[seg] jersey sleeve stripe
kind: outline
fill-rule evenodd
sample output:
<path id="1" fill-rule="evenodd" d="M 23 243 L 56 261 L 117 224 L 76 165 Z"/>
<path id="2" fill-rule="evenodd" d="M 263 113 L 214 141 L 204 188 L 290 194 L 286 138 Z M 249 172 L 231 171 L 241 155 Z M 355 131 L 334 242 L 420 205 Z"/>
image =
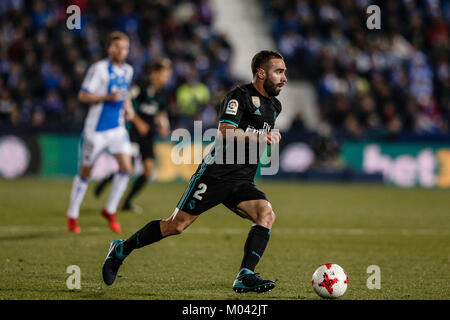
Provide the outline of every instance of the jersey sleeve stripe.
<path id="1" fill-rule="evenodd" d="M 219 123 L 220 123 L 224 122 L 229 123 L 237 127 L 238 127 L 238 124 L 232 121 L 228 120 L 220 120 Z"/>

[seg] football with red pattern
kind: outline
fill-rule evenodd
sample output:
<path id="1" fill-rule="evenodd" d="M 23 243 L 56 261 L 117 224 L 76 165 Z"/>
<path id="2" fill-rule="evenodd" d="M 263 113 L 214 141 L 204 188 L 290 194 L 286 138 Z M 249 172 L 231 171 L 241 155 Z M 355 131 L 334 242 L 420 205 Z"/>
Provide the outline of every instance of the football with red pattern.
<path id="1" fill-rule="evenodd" d="M 344 295 L 348 287 L 348 277 L 346 273 L 343 268 L 336 264 L 325 264 L 317 268 L 312 277 L 312 285 L 315 291 L 320 297 L 333 299 L 338 298 Z"/>

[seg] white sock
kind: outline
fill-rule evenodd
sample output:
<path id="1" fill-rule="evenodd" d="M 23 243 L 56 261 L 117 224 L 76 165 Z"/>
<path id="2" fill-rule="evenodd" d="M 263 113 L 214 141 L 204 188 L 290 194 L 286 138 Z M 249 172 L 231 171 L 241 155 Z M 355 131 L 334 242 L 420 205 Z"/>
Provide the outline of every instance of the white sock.
<path id="1" fill-rule="evenodd" d="M 108 200 L 106 204 L 105 209 L 108 213 L 116 213 L 117 207 L 121 198 L 127 187 L 129 180 L 130 176 L 128 173 L 118 172 L 114 176 L 110 193 Z"/>
<path id="2" fill-rule="evenodd" d="M 86 180 L 82 178 L 77 174 L 74 178 L 72 186 L 72 190 L 71 192 L 69 208 L 67 212 L 67 216 L 70 218 L 78 218 L 79 214 L 79 210 L 85 194 L 88 186 L 88 180 Z"/>

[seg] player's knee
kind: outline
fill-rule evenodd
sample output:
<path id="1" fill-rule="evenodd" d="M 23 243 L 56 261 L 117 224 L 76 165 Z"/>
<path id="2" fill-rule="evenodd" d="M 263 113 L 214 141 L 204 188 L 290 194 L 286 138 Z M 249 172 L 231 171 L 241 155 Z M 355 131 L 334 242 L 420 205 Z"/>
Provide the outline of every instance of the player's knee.
<path id="1" fill-rule="evenodd" d="M 148 162 L 144 162 L 143 174 L 146 178 L 150 178 L 152 174 L 153 168 L 153 164 Z"/>
<path id="2" fill-rule="evenodd" d="M 271 210 L 270 210 L 269 214 L 268 212 L 266 216 L 267 225 L 269 225 L 266 227 L 270 229 L 275 221 L 276 217 L 275 213 Z"/>
<path id="3" fill-rule="evenodd" d="M 129 173 L 127 174 L 131 175 L 133 174 L 133 167 L 131 165 L 127 165 L 123 167 L 121 171 L 125 173 Z"/>
<path id="4" fill-rule="evenodd" d="M 144 177 L 148 179 L 150 178 L 152 173 L 150 169 L 150 171 L 148 170 L 144 170 L 142 174 L 143 174 Z"/>
<path id="5" fill-rule="evenodd" d="M 184 230 L 184 227 L 179 225 L 176 225 L 169 229 L 170 234 L 173 235 L 177 235 L 181 234 Z"/>
<path id="6" fill-rule="evenodd" d="M 167 230 L 169 235 L 176 235 L 180 234 L 184 231 L 185 227 L 183 224 L 179 223 L 170 223 L 169 226 L 168 230 Z"/>
<path id="7" fill-rule="evenodd" d="M 133 167 L 131 161 L 125 160 L 127 161 L 119 161 L 119 171 L 123 173 L 126 173 L 132 175 L 133 173 Z"/>
<path id="8" fill-rule="evenodd" d="M 84 180 L 88 180 L 90 177 L 90 173 L 85 173 L 83 172 L 78 175 Z"/>
<path id="9" fill-rule="evenodd" d="M 275 222 L 276 218 L 276 216 L 274 212 L 273 211 L 272 209 L 270 216 L 271 224 L 273 224 Z"/>
<path id="10" fill-rule="evenodd" d="M 274 222 L 276 217 L 274 212 L 273 211 L 270 207 L 268 207 L 260 209 L 258 216 L 258 220 L 257 222 L 258 224 L 270 229 L 272 226 Z"/>
<path id="11" fill-rule="evenodd" d="M 175 234 L 181 234 L 184 230 L 185 229 L 184 226 L 180 225 L 177 225 L 175 228 Z"/>
<path id="12" fill-rule="evenodd" d="M 80 177 L 86 180 L 90 178 L 92 167 L 82 167 L 79 173 Z"/>

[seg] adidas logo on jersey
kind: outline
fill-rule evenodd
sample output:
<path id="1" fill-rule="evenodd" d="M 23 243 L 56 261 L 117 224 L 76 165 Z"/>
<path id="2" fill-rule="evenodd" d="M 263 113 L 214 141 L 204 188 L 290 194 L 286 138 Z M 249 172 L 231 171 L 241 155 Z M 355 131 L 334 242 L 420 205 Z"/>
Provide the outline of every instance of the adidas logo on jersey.
<path id="1" fill-rule="evenodd" d="M 253 114 L 257 115 L 261 115 L 261 113 L 259 109 L 256 109 Z"/>

